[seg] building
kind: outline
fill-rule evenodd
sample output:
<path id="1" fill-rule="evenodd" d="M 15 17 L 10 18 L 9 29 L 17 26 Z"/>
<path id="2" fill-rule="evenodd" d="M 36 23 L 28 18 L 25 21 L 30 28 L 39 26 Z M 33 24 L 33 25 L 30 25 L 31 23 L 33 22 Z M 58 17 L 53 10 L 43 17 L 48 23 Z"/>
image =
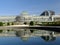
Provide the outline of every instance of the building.
<path id="1" fill-rule="evenodd" d="M 11 22 L 15 21 L 16 16 L 0 16 L 0 22 Z"/>
<path id="2" fill-rule="evenodd" d="M 56 12 L 52 11 L 48 10 L 50 11 L 45 11 L 41 14 L 37 16 L 38 15 L 31 15 L 27 12 L 25 12 L 25 11 L 20 14 L 21 15 L 15 16 L 0 16 L 0 22 L 18 22 L 23 24 L 25 22 L 30 23 L 28 22 L 33 21 L 37 23 L 44 22 L 49 22 L 56 21 L 60 21 L 60 15 L 55 15 L 55 13 Z"/>
<path id="3" fill-rule="evenodd" d="M 54 15 L 53 17 L 52 15 L 52 20 L 55 21 L 60 21 L 60 15 Z"/>
<path id="4" fill-rule="evenodd" d="M 55 12 L 53 11 L 44 11 L 41 15 L 37 16 L 38 15 L 30 15 L 30 14 L 26 12 L 23 12 L 20 14 L 21 15 L 16 17 L 16 21 L 22 22 L 22 23 L 26 22 L 29 23 L 30 21 L 39 22 L 37 23 L 44 22 L 49 22 L 56 21 L 60 21 L 60 15 L 55 15 Z"/>
<path id="5" fill-rule="evenodd" d="M 50 10 L 46 11 L 48 10 L 44 11 L 43 14 L 42 12 L 40 16 L 50 16 L 55 15 L 55 12 Z"/>

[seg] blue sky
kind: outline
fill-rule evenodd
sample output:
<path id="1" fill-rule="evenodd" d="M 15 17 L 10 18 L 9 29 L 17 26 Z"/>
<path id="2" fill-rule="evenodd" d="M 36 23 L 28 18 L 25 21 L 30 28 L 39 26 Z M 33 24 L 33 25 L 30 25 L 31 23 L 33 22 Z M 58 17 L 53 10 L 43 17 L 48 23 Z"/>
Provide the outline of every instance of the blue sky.
<path id="1" fill-rule="evenodd" d="M 2 16 L 9 15 L 19 15 L 22 11 L 26 11 L 30 13 L 31 14 L 40 14 L 45 10 L 52 10 L 56 12 L 56 14 L 60 14 L 60 0 L 0 0 L 0 15 L 4 15 Z"/>

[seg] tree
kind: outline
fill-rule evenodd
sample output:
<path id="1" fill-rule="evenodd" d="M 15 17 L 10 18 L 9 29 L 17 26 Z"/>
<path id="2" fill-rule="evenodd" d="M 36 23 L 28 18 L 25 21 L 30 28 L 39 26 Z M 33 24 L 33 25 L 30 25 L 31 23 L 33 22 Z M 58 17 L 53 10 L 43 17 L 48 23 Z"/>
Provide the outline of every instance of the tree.
<path id="1" fill-rule="evenodd" d="M 8 25 L 10 25 L 9 21 L 7 24 Z"/>
<path id="2" fill-rule="evenodd" d="M 11 25 L 14 25 L 13 21 Z"/>
<path id="3" fill-rule="evenodd" d="M 24 22 L 25 26 L 27 23 L 28 22 Z"/>
<path id="4" fill-rule="evenodd" d="M 4 23 L 0 22 L 0 26 L 3 26 L 3 24 Z"/>
<path id="5" fill-rule="evenodd" d="M 32 20 L 30 23 L 31 26 L 35 24 L 34 23 Z"/>

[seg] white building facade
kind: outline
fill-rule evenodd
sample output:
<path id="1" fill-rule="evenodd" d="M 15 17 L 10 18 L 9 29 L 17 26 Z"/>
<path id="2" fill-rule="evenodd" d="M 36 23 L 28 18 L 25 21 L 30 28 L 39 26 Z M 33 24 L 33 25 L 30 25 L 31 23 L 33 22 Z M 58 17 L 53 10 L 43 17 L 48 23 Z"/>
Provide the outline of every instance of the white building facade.
<path id="1" fill-rule="evenodd" d="M 0 16 L 0 22 L 14 22 L 16 17 L 17 16 Z"/>
<path id="2" fill-rule="evenodd" d="M 15 20 L 23 23 L 25 22 L 29 22 L 32 21 L 40 23 L 41 22 L 51 22 L 56 21 L 60 21 L 60 15 L 55 15 L 55 13 L 53 11 L 51 14 L 51 11 L 47 11 L 47 13 L 43 12 L 43 15 L 38 15 L 40 16 L 34 15 L 30 15 L 26 12 L 23 12 L 19 17 L 18 15 L 19 18 Z"/>
<path id="3" fill-rule="evenodd" d="M 26 12 L 22 12 L 19 16 L 0 16 L 0 22 L 21 22 L 21 23 L 33 21 L 36 22 L 40 22 L 38 23 L 43 22 L 49 22 L 56 21 L 60 21 L 60 15 L 54 15 L 56 14 L 52 11 L 45 11 L 40 15 L 30 15 L 30 14 Z"/>

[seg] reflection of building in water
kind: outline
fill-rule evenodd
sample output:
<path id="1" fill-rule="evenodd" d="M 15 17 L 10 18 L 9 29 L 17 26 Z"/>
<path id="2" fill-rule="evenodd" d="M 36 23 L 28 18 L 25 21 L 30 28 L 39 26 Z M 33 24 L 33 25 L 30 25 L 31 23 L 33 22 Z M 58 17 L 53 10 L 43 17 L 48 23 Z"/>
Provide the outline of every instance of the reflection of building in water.
<path id="1" fill-rule="evenodd" d="M 18 30 L 20 31 L 16 31 L 16 36 L 18 36 L 22 37 L 26 35 L 29 36 L 30 34 L 30 30 L 28 29 L 29 30 L 25 29 L 27 30 L 23 29 Z"/>
<path id="2" fill-rule="evenodd" d="M 43 35 L 40 37 L 46 41 L 54 41 L 56 38 L 54 34 L 56 33 L 54 32 L 50 32 L 49 35 L 43 36 Z"/>
<path id="3" fill-rule="evenodd" d="M 40 37 L 46 41 L 52 41 L 56 40 L 56 37 L 50 36 L 42 36 Z"/>
<path id="4" fill-rule="evenodd" d="M 55 34 L 55 32 L 42 30 L 33 30 L 33 31 L 28 29 L 24 30 L 26 29 L 22 29 L 18 31 L 16 31 L 16 35 L 20 37 L 23 41 L 27 41 L 30 37 L 36 37 L 36 36 L 40 37 L 46 41 L 54 41 L 56 39 Z"/>
<path id="5" fill-rule="evenodd" d="M 42 36 L 43 34 L 43 36 L 47 35 L 51 35 L 54 36 L 54 32 L 41 30 L 30 30 L 28 29 L 24 30 L 26 29 L 22 29 L 18 31 L 16 31 L 16 35 L 19 36 Z"/>
<path id="6" fill-rule="evenodd" d="M 0 30 L 0 36 L 16 36 L 15 33 L 15 31 L 14 31 L 11 29 L 12 30 L 8 29 L 3 29 L 5 30 Z"/>
<path id="7" fill-rule="evenodd" d="M 28 37 L 21 37 L 20 36 L 21 40 L 26 41 L 30 38 Z"/>
<path id="8" fill-rule="evenodd" d="M 23 29 L 18 30 L 20 31 L 16 31 L 16 36 L 17 36 L 21 38 L 21 40 L 26 41 L 29 39 L 30 35 L 30 30 L 28 29 L 29 30 L 25 29 L 27 30 Z"/>

